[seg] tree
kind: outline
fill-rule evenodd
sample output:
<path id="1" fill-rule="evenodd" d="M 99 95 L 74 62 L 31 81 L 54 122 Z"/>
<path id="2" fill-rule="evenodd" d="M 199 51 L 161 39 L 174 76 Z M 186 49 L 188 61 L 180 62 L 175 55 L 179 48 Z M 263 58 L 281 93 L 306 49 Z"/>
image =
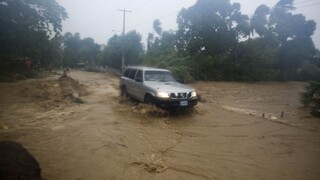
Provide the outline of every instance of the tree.
<path id="1" fill-rule="evenodd" d="M 176 39 L 176 35 L 175 32 L 171 31 L 162 31 L 161 22 L 157 19 L 156 19 L 153 24 L 153 28 L 156 33 L 157 31 L 158 36 L 156 38 L 153 33 L 149 33 L 147 41 L 148 48 L 147 51 L 147 56 L 157 56 L 164 55 L 170 53 L 174 50 L 175 50 Z"/>
<path id="2" fill-rule="evenodd" d="M 258 38 L 254 39 L 241 42 L 237 50 L 238 55 L 237 60 L 226 66 L 230 69 L 227 69 L 228 73 L 228 80 L 245 81 L 264 81 L 276 79 L 277 75 L 277 71 L 274 68 L 276 64 L 276 59 L 277 47 L 271 46 L 268 41 L 264 38 Z"/>
<path id="3" fill-rule="evenodd" d="M 147 50 L 149 50 L 154 42 L 154 34 L 153 33 L 149 33 L 148 35 L 147 42 Z"/>
<path id="4" fill-rule="evenodd" d="M 182 9 L 179 14 L 177 19 L 178 25 L 177 39 L 179 44 L 178 47 L 181 52 L 187 52 L 191 56 L 200 52 L 210 56 L 221 55 L 230 52 L 240 38 L 249 35 L 250 32 L 248 20 L 248 16 L 240 14 L 240 4 L 238 3 L 231 4 L 229 0 L 198 0 L 196 4 L 187 9 Z"/>
<path id="5" fill-rule="evenodd" d="M 99 56 L 101 51 L 100 49 L 100 45 L 96 44 L 92 38 L 84 38 L 80 43 L 80 50 L 79 48 L 80 60 L 81 58 L 82 62 L 86 62 L 89 64 L 98 64 Z"/>
<path id="6" fill-rule="evenodd" d="M 315 56 L 316 51 L 311 37 L 315 30 L 315 22 L 312 20 L 306 20 L 302 14 L 292 14 L 292 10 L 295 9 L 293 5 L 293 0 L 280 0 L 273 8 L 270 15 L 269 24 L 270 27 L 273 27 L 273 32 L 279 41 L 279 52 L 277 57 L 278 65 L 280 72 L 281 79 L 292 79 L 297 80 L 297 71 L 300 66 L 306 61 L 310 61 L 311 57 Z"/>
<path id="7" fill-rule="evenodd" d="M 155 19 L 157 20 L 154 20 L 153 24 L 153 28 L 156 33 L 160 36 L 161 36 L 162 32 L 162 30 L 161 23 L 159 19 Z"/>
<path id="8" fill-rule="evenodd" d="M 221 79 L 225 76 L 227 67 L 223 65 L 232 64 L 228 61 L 235 61 L 237 58 L 236 50 L 239 44 L 240 39 L 242 39 L 250 35 L 250 31 L 249 16 L 241 14 L 240 7 L 241 7 L 239 3 L 235 3 L 231 4 L 229 0 L 198 0 L 196 4 L 187 9 L 182 9 L 177 17 L 178 28 L 176 40 L 176 46 L 179 51 L 179 54 L 185 57 L 190 57 L 188 63 L 192 65 L 191 73 L 198 79 L 214 80 Z"/>
<path id="9" fill-rule="evenodd" d="M 174 64 L 179 70 L 184 69 L 186 73 L 179 73 L 187 76 L 191 75 L 200 80 L 248 80 L 252 81 L 281 79 L 298 80 L 307 80 L 312 79 L 317 76 L 320 71 L 315 57 L 316 51 L 311 36 L 315 29 L 315 23 L 311 20 L 306 20 L 302 14 L 292 14 L 294 8 L 292 0 L 280 0 L 272 9 L 265 5 L 259 6 L 251 19 L 241 13 L 239 3 L 235 3 L 231 4 L 229 0 L 198 0 L 195 4 L 187 9 L 182 9 L 177 17 L 178 31 L 162 31 L 160 20 L 155 20 L 153 24 L 154 33 L 149 33 L 147 44 L 148 49 L 144 59 L 145 64 L 158 67 L 173 68 Z M 250 33 L 254 35 L 253 38 L 249 37 Z"/>
<path id="10" fill-rule="evenodd" d="M 268 19 L 267 17 L 270 13 L 270 9 L 268 6 L 264 5 L 260 5 L 255 11 L 253 16 L 251 19 L 251 30 L 252 34 L 254 34 L 254 30 L 262 38 L 266 36 L 268 31 L 269 31 L 268 23 Z"/>
<path id="11" fill-rule="evenodd" d="M 269 47 L 277 47 L 276 56 L 276 67 L 280 73 L 280 79 L 301 80 L 299 77 L 299 70 L 302 65 L 308 64 L 308 62 L 313 61 L 316 51 L 311 37 L 315 30 L 316 26 L 314 20 L 306 20 L 302 14 L 293 14 L 292 12 L 295 8 L 292 0 L 281 0 L 272 8 L 270 8 L 265 5 L 262 5 L 257 8 L 254 15 L 251 20 L 252 31 L 254 30 L 257 34 L 267 42 Z"/>
<path id="12" fill-rule="evenodd" d="M 45 47 L 43 47 L 42 56 L 41 54 L 42 59 L 41 64 L 48 67 L 52 66 L 57 67 L 61 66 L 61 60 L 63 53 L 62 45 L 63 43 L 63 36 L 62 36 L 58 33 L 53 37 Z"/>
<path id="13" fill-rule="evenodd" d="M 293 0 L 280 0 L 272 9 L 270 16 L 269 23 L 269 27 L 273 27 L 273 30 L 276 35 L 280 41 L 281 43 L 285 43 L 286 40 L 294 34 L 291 33 L 293 33 L 291 25 L 292 15 L 291 11 L 295 9 L 293 5 Z"/>
<path id="14" fill-rule="evenodd" d="M 123 43 L 122 42 L 121 36 L 115 35 L 109 39 L 107 44 L 103 51 L 103 58 L 104 64 L 110 67 L 117 69 L 121 69 L 121 65 Z"/>
<path id="15" fill-rule="evenodd" d="M 41 52 L 45 46 L 49 43 L 50 36 L 53 33 L 57 33 L 61 31 L 61 23 L 67 16 L 65 10 L 54 0 L 44 0 L 40 1 L 32 0 L 28 1 L 22 0 L 0 0 L 0 53 L 2 58 L 6 58 L 20 56 L 29 56 L 40 59 L 41 57 Z"/>
<path id="16" fill-rule="evenodd" d="M 101 51 L 100 45 L 96 44 L 92 38 L 87 38 L 81 39 L 80 34 L 76 32 L 73 36 L 71 32 L 67 32 L 64 36 L 63 39 L 63 43 L 62 45 L 64 49 L 63 52 L 63 66 L 68 66 L 73 67 L 77 65 L 78 63 L 93 64 L 99 64 L 100 57 Z"/>
<path id="17" fill-rule="evenodd" d="M 320 117 L 320 80 L 316 81 L 314 81 L 310 82 L 308 86 L 306 87 L 306 91 L 302 94 L 301 101 L 304 105 L 304 106 L 312 108 L 311 109 L 311 113 L 316 116 Z"/>
<path id="18" fill-rule="evenodd" d="M 136 65 L 141 63 L 142 61 L 143 50 L 143 46 L 141 42 L 141 35 L 139 34 L 135 31 L 131 31 L 124 35 L 125 36 L 121 35 L 122 36 L 115 35 L 111 38 L 110 38 L 106 47 L 104 48 L 103 53 L 103 60 L 105 64 L 113 68 L 117 69 L 121 69 L 122 57 L 122 49 L 124 49 L 125 61 L 125 65 Z"/>
<path id="19" fill-rule="evenodd" d="M 124 36 L 125 42 L 125 48 L 124 55 L 125 53 L 126 60 L 125 64 L 128 65 L 136 65 L 141 64 L 144 51 L 143 50 L 143 46 L 141 42 L 141 35 L 134 30 L 129 32 Z"/>
<path id="20" fill-rule="evenodd" d="M 73 34 L 69 32 L 68 32 L 64 35 L 63 40 L 63 47 L 64 51 L 63 56 L 63 61 L 62 65 L 64 66 L 68 66 L 72 67 L 76 65 L 78 63 L 82 62 L 80 54 L 80 43 L 81 41 L 80 34 L 78 33 Z"/>
<path id="21" fill-rule="evenodd" d="M 184 82 L 194 81 L 189 72 L 189 68 L 185 57 L 179 56 L 179 55 L 176 49 L 176 33 L 173 31 L 163 31 L 161 26 L 161 22 L 157 19 L 153 22 L 153 29 L 157 34 L 156 38 L 153 33 L 149 33 L 147 41 L 148 48 L 146 53 L 144 57 L 143 63 L 148 66 L 152 66 L 155 67 L 168 69 L 172 71 L 178 79 Z"/>

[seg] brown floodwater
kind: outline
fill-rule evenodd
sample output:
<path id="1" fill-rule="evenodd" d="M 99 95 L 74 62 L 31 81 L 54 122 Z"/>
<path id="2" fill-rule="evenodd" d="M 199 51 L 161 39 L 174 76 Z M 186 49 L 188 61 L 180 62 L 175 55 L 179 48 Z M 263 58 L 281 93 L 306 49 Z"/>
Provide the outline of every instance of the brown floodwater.
<path id="1" fill-rule="evenodd" d="M 41 79 L 21 81 L 14 83 L 0 83 L 0 140 L 12 140 L 21 143 L 39 161 L 44 179 L 68 179 L 73 180 L 97 179 L 242 179 L 246 180 L 267 179 L 312 179 L 316 180 L 320 179 L 320 119 L 311 116 L 306 108 L 302 106 L 299 100 L 306 84 L 295 82 L 271 82 L 249 83 L 219 82 L 198 82 L 192 85 L 206 102 L 200 103 L 192 110 L 170 113 L 151 106 L 142 105 L 132 100 L 120 98 L 118 86 L 119 81 L 118 77 L 104 73 L 97 73 L 71 70 L 70 76 L 81 84 L 68 83 L 58 84 L 58 74 Z M 76 86 L 70 90 L 80 96 L 84 103 L 73 103 L 65 99 L 67 93 L 70 89 L 59 90 L 60 86 Z"/>

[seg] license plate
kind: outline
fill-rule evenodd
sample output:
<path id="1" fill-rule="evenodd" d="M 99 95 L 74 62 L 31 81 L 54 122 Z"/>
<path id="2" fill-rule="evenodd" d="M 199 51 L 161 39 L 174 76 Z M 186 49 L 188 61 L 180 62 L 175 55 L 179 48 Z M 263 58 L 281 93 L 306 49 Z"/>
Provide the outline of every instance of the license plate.
<path id="1" fill-rule="evenodd" d="M 188 106 L 188 101 L 180 101 L 180 106 Z"/>

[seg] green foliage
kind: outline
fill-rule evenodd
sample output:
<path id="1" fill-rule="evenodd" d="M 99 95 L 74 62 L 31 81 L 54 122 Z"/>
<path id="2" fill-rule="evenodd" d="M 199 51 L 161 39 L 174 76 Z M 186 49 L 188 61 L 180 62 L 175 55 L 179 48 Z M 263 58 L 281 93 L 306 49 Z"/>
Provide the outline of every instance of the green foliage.
<path id="1" fill-rule="evenodd" d="M 236 3 L 232 4 L 226 0 L 198 0 L 196 4 L 187 9 L 182 9 L 178 16 L 177 46 L 180 52 L 192 56 L 199 53 L 211 56 L 222 55 L 230 51 L 235 45 L 240 38 L 249 35 L 250 31 L 249 24 L 249 17 L 240 13 L 240 4 Z"/>
<path id="2" fill-rule="evenodd" d="M 209 80 L 213 80 L 217 81 L 222 80 L 225 72 L 226 66 L 224 66 L 224 62 L 225 56 L 221 55 L 214 56 L 210 56 L 204 55 L 200 53 L 196 54 L 190 58 L 190 64 L 192 68 L 191 73 L 196 80 L 204 80 L 208 81 Z"/>
<path id="3" fill-rule="evenodd" d="M 116 69 L 121 69 L 122 61 L 122 52 L 124 52 L 125 60 L 125 65 L 136 65 L 142 63 L 143 47 L 141 41 L 141 35 L 139 34 L 135 31 L 132 31 L 123 36 L 114 35 L 113 37 L 109 39 L 107 46 L 104 48 L 102 57 L 103 59 L 104 64 Z"/>
<path id="4" fill-rule="evenodd" d="M 96 44 L 92 38 L 87 38 L 81 39 L 80 34 L 76 32 L 73 36 L 72 33 L 68 32 L 63 37 L 63 44 L 59 44 L 64 47 L 63 51 L 63 55 L 62 64 L 64 66 L 75 67 L 78 63 L 91 64 L 97 64 L 99 63 L 100 53 L 101 55 L 100 45 Z"/>
<path id="5" fill-rule="evenodd" d="M 194 79 L 190 74 L 189 66 L 188 66 L 186 58 L 178 56 L 177 52 L 172 51 L 171 53 L 163 54 L 165 55 L 155 56 L 146 56 L 143 63 L 144 65 L 149 66 L 155 67 L 168 69 L 173 72 L 173 73 L 178 81 L 185 83 L 193 82 L 195 80 Z"/>
<path id="6" fill-rule="evenodd" d="M 305 91 L 302 95 L 301 102 L 307 107 L 311 107 L 311 112 L 316 116 L 320 117 L 320 80 L 316 81 L 314 81 L 309 83 L 309 84 L 306 88 L 306 93 Z"/>
<path id="7" fill-rule="evenodd" d="M 129 31 L 124 37 L 125 43 L 124 54 L 126 59 L 125 64 L 128 65 L 134 65 L 141 64 L 142 60 L 143 50 L 143 46 L 141 42 L 141 35 L 135 31 Z"/>
<path id="8" fill-rule="evenodd" d="M 56 36 L 52 38 L 49 42 L 43 49 L 41 56 L 42 57 L 41 60 L 40 64 L 46 67 L 59 67 L 61 64 L 61 57 L 63 53 L 62 46 L 63 41 L 63 37 L 59 34 L 56 35 Z"/>
<path id="9" fill-rule="evenodd" d="M 313 80 L 320 76 L 320 53 L 315 48 L 311 38 L 317 26 L 313 20 L 307 20 L 303 14 L 293 14 L 294 6 L 293 0 L 280 0 L 271 8 L 265 5 L 259 5 L 251 19 L 246 15 L 242 14 L 240 3 L 232 3 L 228 0 L 197 0 L 193 6 L 181 10 L 177 17 L 178 31 L 164 31 L 161 26 L 161 22 L 157 19 L 152 23 L 154 32 L 149 34 L 147 40 L 147 50 L 145 54 L 141 42 L 141 35 L 134 30 L 122 36 L 115 35 L 109 39 L 107 44 L 102 51 L 101 46 L 95 43 L 92 38 L 81 39 L 80 34 L 65 33 L 62 37 L 59 33 L 61 29 L 61 21 L 68 17 L 65 11 L 55 0 L 44 0 L 40 1 L 32 0 L 0 0 L 0 59 L 8 59 L 15 57 L 31 57 L 34 64 L 40 63 L 45 66 L 75 66 L 79 63 L 92 65 L 97 64 L 107 65 L 116 69 L 121 69 L 122 53 L 124 53 L 125 65 L 137 65 L 143 62 L 145 65 L 166 68 L 172 70 L 181 81 L 188 82 L 194 80 L 264 81 L 269 80 Z"/>
<path id="10" fill-rule="evenodd" d="M 268 6 L 264 5 L 260 5 L 255 11 L 255 12 L 252 18 L 251 19 L 251 30 L 253 34 L 253 30 L 261 37 L 265 37 L 268 33 L 269 30 L 267 26 L 268 22 L 267 16 L 270 14 L 270 9 Z"/>
<path id="11" fill-rule="evenodd" d="M 309 71 L 314 71 L 318 68 L 305 68 L 299 73 L 302 65 L 313 62 L 316 52 L 311 37 L 315 29 L 315 23 L 311 20 L 307 21 L 303 15 L 299 14 L 291 14 L 294 8 L 292 0 L 281 0 L 272 8 L 262 5 L 258 7 L 250 21 L 251 25 L 249 29 L 252 33 L 257 33 L 260 37 L 239 42 L 239 39 L 248 36 L 248 20 L 247 16 L 241 14 L 240 7 L 237 3 L 233 4 L 225 0 L 198 0 L 196 4 L 187 9 L 182 9 L 178 17 L 179 30 L 177 32 L 177 41 L 176 46 L 182 56 L 190 56 L 193 69 L 192 73 L 197 79 L 210 80 L 243 80 L 247 81 L 274 80 L 278 79 L 287 80 L 302 80 L 316 77 L 317 73 Z M 306 77 L 299 77 L 302 75 Z"/>
<path id="12" fill-rule="evenodd" d="M 162 32 L 162 30 L 161 23 L 159 19 L 156 19 L 153 23 L 153 28 L 156 33 L 161 36 Z"/>
<path id="13" fill-rule="evenodd" d="M 311 36 L 315 30 L 315 22 L 312 20 L 306 20 L 302 14 L 294 14 L 291 12 L 295 9 L 294 7 L 293 0 L 280 0 L 272 9 L 264 5 L 259 6 L 251 20 L 252 30 L 256 31 L 262 39 L 271 40 L 273 39 L 278 45 L 277 45 L 279 49 L 276 54 L 276 59 L 277 63 L 275 68 L 280 71 L 279 75 L 279 79 L 284 80 L 297 80 L 301 79 L 298 73 L 299 68 L 304 64 L 311 61 L 315 54 L 315 48 L 311 38 Z"/>
<path id="14" fill-rule="evenodd" d="M 301 80 L 301 78 L 298 73 L 302 65 L 312 62 L 316 53 L 314 45 L 310 37 L 305 37 L 307 38 L 296 38 L 292 40 L 286 41 L 279 49 L 279 51 L 277 61 L 277 65 L 279 69 L 281 72 L 281 78 L 285 80 L 287 79 L 294 80 Z"/>
<path id="15" fill-rule="evenodd" d="M 307 81 L 314 80 L 320 77 L 320 68 L 317 66 L 313 64 L 306 64 L 302 66 L 300 71 L 298 75 L 301 81 Z"/>
<path id="16" fill-rule="evenodd" d="M 65 66 L 73 67 L 74 66 L 78 63 L 82 62 L 80 59 L 80 53 L 79 55 L 80 49 L 80 41 L 81 41 L 79 32 L 74 34 L 73 36 L 72 33 L 69 32 L 64 35 L 63 46 L 64 46 L 63 61 L 62 65 Z"/>
<path id="17" fill-rule="evenodd" d="M 269 46 L 265 40 L 257 38 L 252 40 L 247 41 L 240 43 L 236 50 L 235 55 L 236 53 L 236 57 L 229 61 L 229 66 L 228 73 L 227 77 L 232 78 L 228 80 L 245 81 L 261 81 L 274 80 L 277 76 L 277 72 L 274 68 L 276 64 L 276 58 L 277 48 Z"/>
<path id="18" fill-rule="evenodd" d="M 28 1 L 20 0 L 9 0 L 11 1 L 1 0 L 0 3 L 0 58 L 21 57 L 32 57 L 34 60 L 41 59 L 41 55 L 45 48 L 49 43 L 49 35 L 52 35 L 52 30 L 57 34 L 61 29 L 61 23 L 67 16 L 65 10 L 54 0 L 46 0 L 38 1 L 32 0 Z"/>
<path id="19" fill-rule="evenodd" d="M 105 64 L 111 67 L 116 69 L 120 69 L 121 67 L 122 49 L 123 49 L 122 44 L 123 44 L 122 41 L 121 36 L 115 35 L 113 37 L 109 39 L 107 46 L 104 48 L 103 53 L 103 60 Z"/>
<path id="20" fill-rule="evenodd" d="M 248 16 L 242 14 L 240 10 L 240 4 L 236 3 L 231 4 L 229 0 L 198 0 L 195 4 L 187 9 L 182 9 L 177 17 L 178 28 L 178 32 L 167 31 L 163 31 L 159 20 L 154 20 L 153 27 L 156 34 L 150 33 L 148 37 L 147 44 L 148 49 L 144 59 L 145 64 L 158 67 L 164 67 L 174 69 L 185 79 L 208 80 L 251 81 L 286 80 L 307 80 L 316 78 L 318 75 L 318 69 L 315 56 L 317 52 L 310 36 L 312 35 L 315 29 L 315 23 L 311 20 L 307 21 L 303 15 L 299 14 L 291 14 L 294 8 L 292 0 L 280 0 L 272 9 L 263 4 L 257 8 L 252 18 L 249 20 Z M 254 35 L 260 35 L 252 40 L 249 36 L 250 32 Z M 250 38 L 245 40 L 242 39 L 248 37 Z"/>
<path id="21" fill-rule="evenodd" d="M 186 83 L 194 81 L 194 78 L 191 76 L 190 71 L 186 57 L 179 56 L 178 52 L 175 50 L 176 34 L 171 31 L 162 31 L 161 24 L 160 20 L 155 20 L 153 26 L 154 30 L 158 36 L 156 37 L 151 33 L 149 34 L 148 39 L 148 50 L 144 58 L 143 63 L 145 65 L 155 67 L 168 69 L 172 71 L 176 79 L 181 82 Z"/>
<path id="22" fill-rule="evenodd" d="M 92 38 L 83 38 L 85 39 L 81 40 L 80 47 L 80 58 L 83 62 L 84 61 L 89 64 L 97 64 L 99 59 L 98 60 L 100 52 L 101 54 L 100 45 L 96 44 Z"/>

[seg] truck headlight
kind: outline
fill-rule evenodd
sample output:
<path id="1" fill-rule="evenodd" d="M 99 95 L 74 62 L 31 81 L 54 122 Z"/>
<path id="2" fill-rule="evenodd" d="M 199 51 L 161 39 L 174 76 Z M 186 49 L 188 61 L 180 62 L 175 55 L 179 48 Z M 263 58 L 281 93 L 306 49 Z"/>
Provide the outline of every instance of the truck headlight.
<path id="1" fill-rule="evenodd" d="M 191 97 L 197 97 L 197 93 L 194 91 L 192 92 L 191 93 Z"/>
<path id="2" fill-rule="evenodd" d="M 169 96 L 170 98 L 169 93 L 165 92 L 157 92 L 157 97 L 162 98 L 169 98 Z"/>

